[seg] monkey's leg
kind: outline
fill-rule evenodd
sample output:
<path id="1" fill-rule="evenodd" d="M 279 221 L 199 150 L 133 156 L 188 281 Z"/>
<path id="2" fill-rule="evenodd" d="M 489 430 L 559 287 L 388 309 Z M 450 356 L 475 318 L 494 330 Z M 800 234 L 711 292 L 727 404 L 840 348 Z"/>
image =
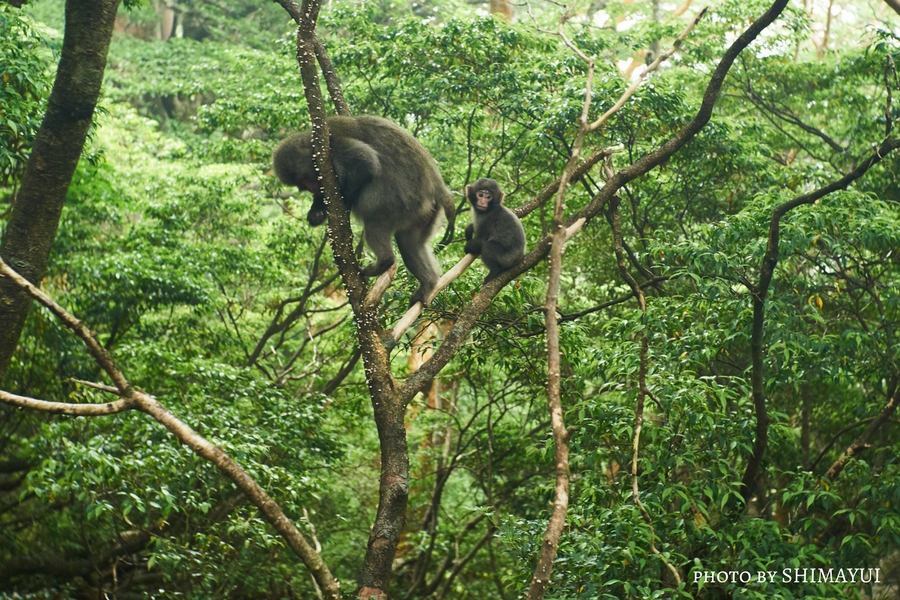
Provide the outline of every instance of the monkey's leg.
<path id="1" fill-rule="evenodd" d="M 400 253 L 406 267 L 420 283 L 419 287 L 411 297 L 410 306 L 418 302 L 425 304 L 425 301 L 436 285 L 439 278 L 439 268 L 436 260 L 428 244 L 428 231 L 414 230 L 397 231 L 395 235 Z"/>
<path id="2" fill-rule="evenodd" d="M 515 265 L 517 261 L 511 260 L 515 258 L 515 253 L 511 251 L 503 244 L 496 240 L 488 240 L 483 244 L 481 257 L 483 262 L 489 271 L 483 283 L 485 284 L 492 280 Z"/>
<path id="3" fill-rule="evenodd" d="M 487 284 L 498 276 L 502 273 L 502 271 L 498 271 L 494 272 L 492 271 L 487 275 L 483 281 L 483 285 Z"/>
<path id="4" fill-rule="evenodd" d="M 503 268 L 496 264 L 489 265 L 485 263 L 489 268 L 489 272 L 483 281 L 483 285 L 488 283 L 507 270 Z"/>
<path id="5" fill-rule="evenodd" d="M 362 275 L 365 277 L 375 277 L 387 271 L 396 261 L 391 245 L 391 229 L 387 224 L 381 223 L 364 223 L 366 243 L 376 255 L 376 261 L 362 269 Z"/>

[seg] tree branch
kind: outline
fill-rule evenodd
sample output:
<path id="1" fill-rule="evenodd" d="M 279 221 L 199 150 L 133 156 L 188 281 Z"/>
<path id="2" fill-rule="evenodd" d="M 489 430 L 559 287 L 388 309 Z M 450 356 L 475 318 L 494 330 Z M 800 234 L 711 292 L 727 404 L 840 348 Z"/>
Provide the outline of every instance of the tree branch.
<path id="1" fill-rule="evenodd" d="M 334 68 L 328 56 L 324 45 L 313 31 L 312 42 L 315 56 L 323 73 L 328 91 L 338 114 L 346 116 L 351 115 Z M 304 17 L 304 13 L 294 0 L 276 0 L 289 14 L 296 24 L 300 25 Z"/>
<path id="2" fill-rule="evenodd" d="M 842 472 L 848 461 L 860 451 L 868 446 L 869 441 L 874 434 L 890 419 L 891 415 L 895 412 L 900 401 L 900 385 L 898 385 L 889 401 L 882 410 L 872 421 L 864 431 L 844 452 L 829 468 L 823 476 L 832 481 Z"/>
<path id="3" fill-rule="evenodd" d="M 0 390 L 0 401 L 14 405 L 50 413 L 77 416 L 98 416 L 118 413 L 131 409 L 146 413 L 155 419 L 197 454 L 210 462 L 245 494 L 303 562 L 321 587 L 326 591 L 331 599 L 340 599 L 339 586 L 320 557 L 288 518 L 284 514 L 279 505 L 225 452 L 198 434 L 150 395 L 133 387 L 127 380 L 112 358 L 83 324 L 13 270 L 0 259 L 0 274 L 8 278 L 29 295 L 54 313 L 62 323 L 86 343 L 95 360 L 115 382 L 121 396 L 118 401 L 101 405 L 50 402 L 17 396 Z"/>
<path id="4" fill-rule="evenodd" d="M 767 445 L 768 428 L 770 421 L 766 407 L 763 358 L 764 346 L 765 302 L 779 257 L 780 220 L 786 214 L 799 206 L 810 204 L 835 191 L 846 189 L 850 184 L 861 177 L 873 166 L 882 160 L 886 155 L 900 146 L 900 139 L 884 141 L 877 150 L 852 171 L 840 179 L 808 194 L 802 195 L 782 204 L 775 208 L 771 217 L 766 251 L 763 258 L 758 282 L 752 291 L 753 301 L 753 320 L 751 328 L 751 379 L 752 397 L 756 419 L 756 439 L 742 479 L 742 495 L 746 503 L 752 497 L 756 480 Z"/>
<path id="5" fill-rule="evenodd" d="M 359 577 L 357 595 L 363 598 L 380 596 L 388 590 L 392 564 L 404 525 L 408 493 L 409 464 L 408 447 L 404 422 L 406 404 L 400 400 L 390 368 L 388 353 L 383 341 L 387 337 L 379 324 L 376 307 L 366 303 L 367 289 L 354 254 L 349 218 L 340 196 L 330 158 L 329 130 L 316 67 L 316 24 L 320 5 L 318 0 L 304 0 L 299 14 L 297 36 L 297 56 L 311 121 L 313 156 L 326 204 L 328 238 L 355 316 L 359 346 L 361 350 L 381 448 L 381 476 L 378 507 Z"/>
<path id="6" fill-rule="evenodd" d="M 614 174 L 589 203 L 566 220 L 566 224 L 570 225 L 582 218 L 589 221 L 600 212 L 608 200 L 623 186 L 648 172 L 666 160 L 691 140 L 709 121 L 726 75 L 740 52 L 745 48 L 770 24 L 779 16 L 789 0 L 775 0 L 771 7 L 758 19 L 751 24 L 726 51 L 710 79 L 700 108 L 694 119 L 680 130 L 669 140 L 628 167 Z M 519 265 L 503 273 L 485 286 L 459 315 L 456 322 L 432 357 L 400 387 L 399 393 L 404 402 L 408 403 L 447 364 L 464 342 L 477 319 L 487 308 L 500 289 L 520 274 L 532 268 L 546 256 L 550 248 L 551 236 L 546 236 L 537 242 Z"/>

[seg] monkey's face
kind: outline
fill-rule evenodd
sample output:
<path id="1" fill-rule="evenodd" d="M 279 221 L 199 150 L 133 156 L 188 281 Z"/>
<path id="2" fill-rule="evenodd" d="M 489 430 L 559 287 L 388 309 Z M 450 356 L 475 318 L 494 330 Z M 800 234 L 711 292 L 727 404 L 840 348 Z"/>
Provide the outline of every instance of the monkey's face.
<path id="1" fill-rule="evenodd" d="M 491 206 L 494 196 L 489 190 L 481 189 L 474 192 L 474 198 L 469 198 L 476 210 L 483 212 L 488 210 Z"/>
<path id="2" fill-rule="evenodd" d="M 475 211 L 485 213 L 502 204 L 504 195 L 496 181 L 488 178 L 481 178 L 473 183 L 472 185 L 466 186 L 466 194 L 469 201 Z"/>

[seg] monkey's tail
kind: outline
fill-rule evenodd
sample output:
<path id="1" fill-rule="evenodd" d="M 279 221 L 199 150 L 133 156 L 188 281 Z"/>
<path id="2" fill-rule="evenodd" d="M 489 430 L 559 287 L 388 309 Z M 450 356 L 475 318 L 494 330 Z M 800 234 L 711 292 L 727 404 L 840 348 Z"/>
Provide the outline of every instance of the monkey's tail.
<path id="1" fill-rule="evenodd" d="M 447 227 L 445 232 L 438 245 L 438 250 L 441 250 L 447 246 L 453 239 L 455 224 L 456 211 L 452 197 L 449 193 L 442 195 L 441 202 L 447 222 Z"/>

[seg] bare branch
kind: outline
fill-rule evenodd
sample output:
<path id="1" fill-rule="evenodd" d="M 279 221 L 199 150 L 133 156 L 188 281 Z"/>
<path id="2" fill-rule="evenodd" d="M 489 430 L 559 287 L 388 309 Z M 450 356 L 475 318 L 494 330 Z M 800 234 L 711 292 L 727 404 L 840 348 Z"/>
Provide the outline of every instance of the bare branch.
<path id="1" fill-rule="evenodd" d="M 119 392 L 116 388 L 102 384 L 78 379 L 74 378 L 70 378 L 70 381 L 89 387 L 103 391 L 109 393 L 118 395 Z"/>
<path id="2" fill-rule="evenodd" d="M 816 459 L 809 465 L 808 470 L 813 471 L 818 464 L 839 439 L 842 435 L 856 428 L 870 423 L 878 417 L 870 417 L 845 426 L 833 435 L 831 440 L 825 446 Z"/>
<path id="3" fill-rule="evenodd" d="M 478 552 L 494 535 L 494 529 L 492 525 L 489 525 L 486 532 L 478 542 L 472 547 L 468 553 L 457 561 L 444 583 L 440 591 L 436 597 L 437 600 L 443 600 L 449 591 L 453 582 L 456 577 L 462 570 L 475 556 Z"/>
<path id="4" fill-rule="evenodd" d="M 564 225 L 565 193 L 570 179 L 576 168 L 588 129 L 587 122 L 591 101 L 591 91 L 594 69 L 594 60 L 587 59 L 588 65 L 582 114 L 579 121 L 580 126 L 571 150 L 569 161 L 561 177 L 554 205 L 547 290 L 544 309 L 547 346 L 548 376 L 547 398 L 555 449 L 555 484 L 553 508 L 543 537 L 538 559 L 529 587 L 527 600 L 542 600 L 546 594 L 563 529 L 565 525 L 569 496 L 569 435 L 564 422 L 561 393 L 561 358 L 557 309 L 561 278 L 563 249 L 568 239 L 584 225 L 587 219 L 581 218 L 571 225 L 571 235 Z M 575 49 L 562 33 L 562 20 L 558 32 L 569 47 Z"/>
<path id="5" fill-rule="evenodd" d="M 566 182 L 574 169 L 575 162 L 580 151 L 586 128 L 582 117 L 582 126 L 572 151 L 572 156 L 564 173 L 554 208 L 553 239 L 550 254 L 548 285 L 544 309 L 548 360 L 548 378 L 547 399 L 555 448 L 554 464 L 556 478 L 553 507 L 542 541 L 541 548 L 527 596 L 528 600 L 541 600 L 545 596 L 566 518 L 569 496 L 569 434 L 564 424 L 561 394 L 561 370 L 557 308 L 561 277 L 563 248 L 569 236 L 562 223 Z M 583 224 L 585 220 L 581 219 L 572 226 L 574 234 Z M 589 90 L 586 95 L 585 110 L 586 114 L 590 96 Z"/>
<path id="6" fill-rule="evenodd" d="M 58 414 L 89 417 L 115 414 L 136 408 L 134 401 L 129 398 L 121 398 L 113 402 L 101 404 L 82 404 L 47 401 L 17 395 L 0 390 L 0 402 L 23 408 L 31 409 L 52 414 Z"/>
<path id="7" fill-rule="evenodd" d="M 110 376 L 119 394 L 125 395 L 129 388 L 129 384 L 114 363 L 111 357 L 83 323 L 71 315 L 49 297 L 12 269 L 0 257 L 0 274 L 11 279 L 15 284 L 33 298 L 46 307 L 63 322 L 65 326 L 71 330 L 86 343 L 91 354 L 99 366 Z"/>
<path id="8" fill-rule="evenodd" d="M 368 292 L 365 302 L 366 307 L 374 307 L 378 305 L 383 295 L 386 291 L 395 277 L 397 270 L 397 263 L 395 262 L 390 268 L 379 276 Z"/>
<path id="9" fill-rule="evenodd" d="M 339 80 L 324 46 L 324 45 L 315 33 L 312 39 L 315 55 L 324 76 L 329 94 L 335 106 L 337 113 L 345 116 L 351 113 L 342 91 Z M 303 12 L 294 0 L 274 0 L 282 6 L 298 26 L 303 18 Z"/>
<path id="10" fill-rule="evenodd" d="M 475 256 L 471 254 L 467 254 L 452 268 L 439 279 L 433 290 L 426 300 L 429 302 L 435 298 L 437 294 L 458 277 L 473 263 Z M 422 304 L 418 302 L 410 308 L 398 322 L 393 329 L 391 334 L 394 341 L 398 341 L 402 337 L 406 330 L 410 328 L 418 317 L 422 314 L 423 310 Z"/>
<path id="11" fill-rule="evenodd" d="M 788 109 L 779 107 L 773 102 L 768 101 L 760 95 L 754 90 L 751 82 L 747 81 L 744 86 L 747 97 L 754 104 L 763 111 L 768 111 L 773 116 L 797 127 L 806 132 L 819 138 L 823 141 L 835 152 L 841 154 L 846 152 L 846 149 L 828 135 L 822 131 L 805 123 Z"/>
<path id="12" fill-rule="evenodd" d="M 620 145 L 612 147 L 599 149 L 594 152 L 578 165 L 572 173 L 569 180 L 570 183 L 574 183 L 580 180 L 592 167 L 605 158 L 610 155 L 624 150 L 623 146 Z M 548 186 L 540 193 L 531 200 L 512 210 L 519 218 L 523 218 L 534 210 L 548 201 L 558 190 L 561 182 L 561 178 L 559 178 Z"/>
<path id="13" fill-rule="evenodd" d="M 314 40 L 315 54 L 325 79 L 327 88 L 336 110 L 339 115 L 350 116 L 350 109 L 343 94 L 340 82 L 324 46 L 320 39 L 316 36 Z"/>

